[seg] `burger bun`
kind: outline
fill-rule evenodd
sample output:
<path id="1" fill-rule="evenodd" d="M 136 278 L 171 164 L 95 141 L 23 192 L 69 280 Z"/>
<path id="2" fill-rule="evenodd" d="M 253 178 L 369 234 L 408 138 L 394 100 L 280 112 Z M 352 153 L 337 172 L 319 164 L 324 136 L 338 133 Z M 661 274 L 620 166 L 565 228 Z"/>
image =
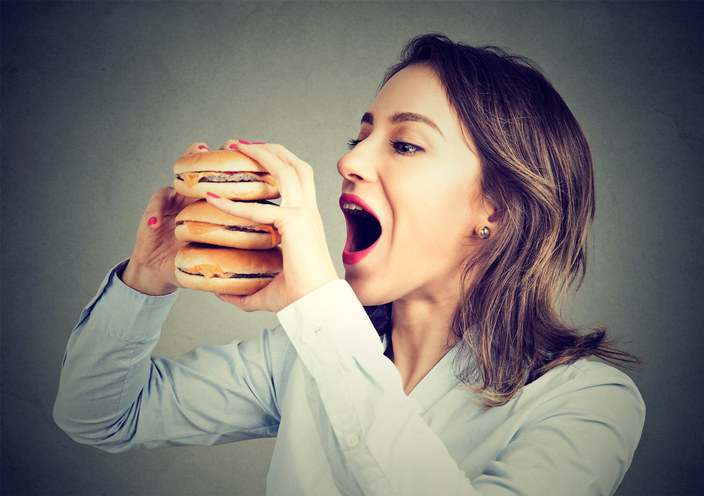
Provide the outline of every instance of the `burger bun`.
<path id="1" fill-rule="evenodd" d="M 194 243 L 189 243 L 182 247 L 177 254 L 174 262 L 176 279 L 184 287 L 197 290 L 226 294 L 241 295 L 249 295 L 267 286 L 282 269 L 282 256 L 281 251 L 278 247 L 267 250 L 242 250 L 233 248 L 219 247 Z"/>

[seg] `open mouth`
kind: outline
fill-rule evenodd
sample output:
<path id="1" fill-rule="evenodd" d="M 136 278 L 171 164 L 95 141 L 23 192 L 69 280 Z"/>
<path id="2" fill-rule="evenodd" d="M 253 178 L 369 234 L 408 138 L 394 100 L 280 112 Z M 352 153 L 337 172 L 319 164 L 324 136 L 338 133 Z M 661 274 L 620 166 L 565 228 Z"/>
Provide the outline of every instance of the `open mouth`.
<path id="1" fill-rule="evenodd" d="M 347 239 L 343 254 L 343 262 L 346 264 L 353 264 L 359 261 L 370 252 L 380 237 L 382 232 L 382 228 L 380 223 L 376 217 L 371 211 L 358 197 L 348 194 L 343 194 L 340 199 L 340 205 L 346 219 L 347 225 Z"/>

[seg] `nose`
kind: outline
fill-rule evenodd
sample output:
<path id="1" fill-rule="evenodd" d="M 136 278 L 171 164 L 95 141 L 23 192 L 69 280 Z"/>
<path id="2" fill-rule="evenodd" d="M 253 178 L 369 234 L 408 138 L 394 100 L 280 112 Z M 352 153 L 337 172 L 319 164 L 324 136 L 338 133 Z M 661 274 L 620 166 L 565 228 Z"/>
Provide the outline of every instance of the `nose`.
<path id="1" fill-rule="evenodd" d="M 338 160 L 337 167 L 339 174 L 345 179 L 352 182 L 373 181 L 377 178 L 377 172 L 373 156 L 369 143 L 361 142 Z"/>

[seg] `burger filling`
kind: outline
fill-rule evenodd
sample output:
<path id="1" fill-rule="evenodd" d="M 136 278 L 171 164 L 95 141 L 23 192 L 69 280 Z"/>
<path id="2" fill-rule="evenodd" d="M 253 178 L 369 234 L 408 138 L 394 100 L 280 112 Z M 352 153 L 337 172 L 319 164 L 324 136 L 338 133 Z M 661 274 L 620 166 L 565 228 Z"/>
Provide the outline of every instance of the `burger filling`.
<path id="1" fill-rule="evenodd" d="M 201 234 L 218 229 L 225 229 L 231 231 L 237 231 L 253 233 L 268 234 L 272 234 L 273 228 L 272 226 L 264 225 L 240 226 L 227 226 L 205 222 L 197 221 L 185 221 L 178 224 L 185 224 L 189 231 L 195 234 Z"/>
<path id="2" fill-rule="evenodd" d="M 191 187 L 199 183 L 221 183 L 244 182 L 265 182 L 271 185 L 276 185 L 270 174 L 266 172 L 255 172 L 245 171 L 226 172 L 204 171 L 202 172 L 194 172 L 178 174 L 177 179 L 186 182 L 187 185 Z"/>
<path id="3" fill-rule="evenodd" d="M 267 234 L 270 236 L 272 246 L 278 243 L 277 234 L 273 226 L 264 224 L 247 226 L 227 226 L 199 221 L 184 221 L 179 223 L 178 225 L 185 224 L 190 232 L 197 235 L 202 235 L 211 231 L 222 229 L 230 231 L 236 231 L 260 234 Z"/>
<path id="4" fill-rule="evenodd" d="M 177 269 L 184 273 L 197 276 L 201 276 L 211 278 L 249 278 L 247 279 L 256 278 L 272 278 L 276 276 L 276 273 L 235 273 L 224 271 L 219 265 L 211 264 L 198 264 L 198 265 L 185 269 L 180 267 Z"/>
<path id="5" fill-rule="evenodd" d="M 349 243 L 347 249 L 350 253 L 364 250 L 373 245 L 380 236 L 382 232 L 381 225 L 377 219 L 358 205 L 350 203 L 346 203 L 343 207 L 343 211 L 346 219 L 347 225 Z"/>

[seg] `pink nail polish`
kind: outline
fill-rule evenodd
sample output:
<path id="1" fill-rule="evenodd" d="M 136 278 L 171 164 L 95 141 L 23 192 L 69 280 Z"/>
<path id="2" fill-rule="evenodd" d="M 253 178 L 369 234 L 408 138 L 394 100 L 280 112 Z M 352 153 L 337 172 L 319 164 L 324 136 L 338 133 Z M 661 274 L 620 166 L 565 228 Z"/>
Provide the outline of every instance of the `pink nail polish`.
<path id="1" fill-rule="evenodd" d="M 150 217 L 148 220 L 148 225 L 150 226 L 156 224 L 157 220 L 157 218 L 155 217 Z"/>
<path id="2" fill-rule="evenodd" d="M 208 192 L 207 195 L 213 198 L 219 199 L 221 197 L 216 194 L 211 192 Z"/>
<path id="3" fill-rule="evenodd" d="M 247 141 L 243 140 L 239 139 L 241 140 L 238 140 L 240 144 L 250 145 L 251 143 Z"/>
<path id="4" fill-rule="evenodd" d="M 209 151 L 210 151 L 209 148 L 205 145 L 200 145 L 199 144 L 198 149 Z"/>
<path id="5" fill-rule="evenodd" d="M 233 150 L 238 150 L 238 145 L 235 143 L 229 145 L 229 148 Z"/>

